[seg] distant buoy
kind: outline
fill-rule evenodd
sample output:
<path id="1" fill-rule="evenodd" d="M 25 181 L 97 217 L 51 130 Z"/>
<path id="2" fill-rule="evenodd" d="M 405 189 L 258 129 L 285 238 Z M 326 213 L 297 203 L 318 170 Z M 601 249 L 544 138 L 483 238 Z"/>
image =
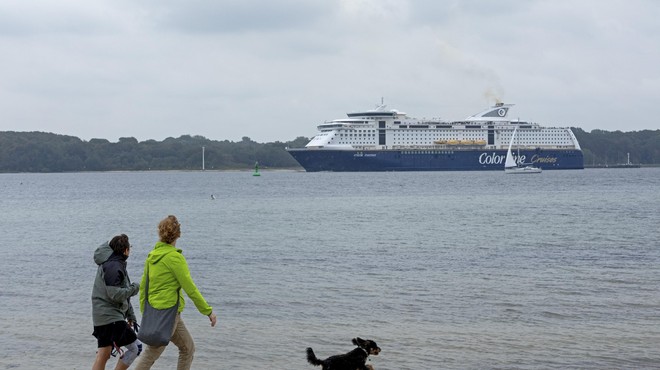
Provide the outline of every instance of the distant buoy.
<path id="1" fill-rule="evenodd" d="M 211 194 L 211 200 L 215 200 L 215 198 L 214 194 Z"/>
<path id="2" fill-rule="evenodd" d="M 260 176 L 259 169 L 259 167 L 258 162 L 255 162 L 255 166 L 253 176 Z"/>

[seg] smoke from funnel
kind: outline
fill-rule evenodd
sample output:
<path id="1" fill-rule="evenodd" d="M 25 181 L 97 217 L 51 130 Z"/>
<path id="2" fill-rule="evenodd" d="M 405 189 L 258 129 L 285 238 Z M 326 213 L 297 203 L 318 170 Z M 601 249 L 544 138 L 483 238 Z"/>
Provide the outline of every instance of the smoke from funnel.
<path id="1" fill-rule="evenodd" d="M 489 100 L 494 100 L 496 105 L 497 104 L 501 104 L 502 103 L 502 99 L 501 98 L 502 94 L 496 91 L 492 88 L 487 88 L 485 92 L 484 93 L 484 97 Z"/>

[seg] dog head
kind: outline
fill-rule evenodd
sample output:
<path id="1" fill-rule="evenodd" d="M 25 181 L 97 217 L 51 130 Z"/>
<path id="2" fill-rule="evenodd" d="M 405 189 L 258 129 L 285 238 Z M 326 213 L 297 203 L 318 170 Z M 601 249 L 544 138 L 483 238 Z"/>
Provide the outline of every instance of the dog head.
<path id="1" fill-rule="evenodd" d="M 360 348 L 364 349 L 367 353 L 369 355 L 378 355 L 381 350 L 374 341 L 370 340 L 365 340 L 358 337 L 353 339 L 352 338 L 352 343 Z"/>

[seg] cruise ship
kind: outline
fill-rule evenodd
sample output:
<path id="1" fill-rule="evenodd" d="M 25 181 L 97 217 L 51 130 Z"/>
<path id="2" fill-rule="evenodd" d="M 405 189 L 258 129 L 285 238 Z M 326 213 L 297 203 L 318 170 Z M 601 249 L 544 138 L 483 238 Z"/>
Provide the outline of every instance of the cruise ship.
<path id="1" fill-rule="evenodd" d="M 565 169 L 583 169 L 583 153 L 573 131 L 567 127 L 543 127 L 536 123 L 508 119 L 513 104 L 498 103 L 493 106 L 461 121 L 446 121 L 439 119 L 417 119 L 397 110 L 389 110 L 383 103 L 375 109 L 347 114 L 347 118 L 337 119 L 318 125 L 318 132 L 304 148 L 287 148 L 288 153 L 308 172 L 329 171 L 414 171 L 469 170 L 503 170 L 508 147 L 516 126 L 517 130 L 513 143 L 515 160 L 521 164 L 531 164 L 544 170 Z"/>

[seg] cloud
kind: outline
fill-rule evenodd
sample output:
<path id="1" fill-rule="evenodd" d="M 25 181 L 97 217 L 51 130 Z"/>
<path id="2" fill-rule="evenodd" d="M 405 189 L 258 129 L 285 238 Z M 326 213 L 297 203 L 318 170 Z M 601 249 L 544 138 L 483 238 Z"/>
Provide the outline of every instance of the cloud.
<path id="1" fill-rule="evenodd" d="M 168 0 L 143 0 L 138 3 L 143 7 L 156 26 L 168 30 L 187 33 L 227 33 L 260 32 L 288 29 L 293 29 L 307 26 L 316 22 L 332 10 L 332 4 L 324 1 L 306 0 L 274 0 L 270 1 L 250 0 L 229 0 L 219 1 L 197 0 L 184 1 Z"/>
<path id="2" fill-rule="evenodd" d="M 89 35 L 115 32 L 124 27 L 126 22 L 131 20 L 131 14 L 115 7 L 111 2 L 76 0 L 59 0 L 55 2 L 28 0 L 5 0 L 0 3 L 0 35 L 9 36 L 45 36 L 50 37 L 65 34 Z"/>
<path id="3" fill-rule="evenodd" d="M 640 0 L 624 1 L 499 1 L 357 0 L 193 1 L 119 0 L 42 2 L 7 0 L 0 4 L 0 130 L 39 130 L 73 135 L 88 139 L 95 136 L 111 139 L 132 136 L 142 140 L 189 134 L 236 141 L 246 135 L 257 141 L 289 140 L 301 135 L 312 136 L 319 122 L 342 116 L 346 111 L 370 108 L 383 97 L 389 106 L 419 116 L 461 119 L 477 112 L 497 99 L 516 104 L 521 118 L 556 125 L 576 125 L 588 130 L 597 128 L 629 130 L 657 127 L 645 115 L 660 101 L 660 51 L 655 45 L 659 27 L 660 3 Z"/>

